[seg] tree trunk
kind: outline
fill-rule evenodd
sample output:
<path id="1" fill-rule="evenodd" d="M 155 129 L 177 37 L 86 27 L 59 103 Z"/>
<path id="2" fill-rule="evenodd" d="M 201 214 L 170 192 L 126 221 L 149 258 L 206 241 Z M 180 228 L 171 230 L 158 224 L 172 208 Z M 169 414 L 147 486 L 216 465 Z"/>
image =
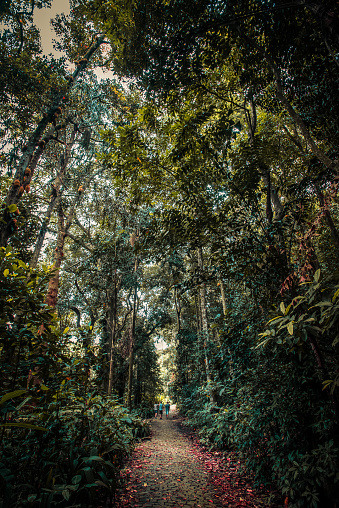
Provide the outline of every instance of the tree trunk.
<path id="1" fill-rule="evenodd" d="M 204 281 L 200 286 L 200 296 L 201 318 L 201 324 L 202 330 L 203 344 L 205 355 L 205 365 L 206 377 L 208 384 L 212 381 L 210 373 L 209 359 L 207 353 L 207 347 L 209 339 L 209 330 L 207 310 L 206 297 L 206 287 Z M 202 247 L 198 247 L 198 266 L 202 272 L 204 268 L 203 263 L 203 256 Z M 210 395 L 210 402 L 215 403 L 215 398 L 213 392 Z"/>
<path id="2" fill-rule="evenodd" d="M 196 294 L 194 296 L 195 301 L 196 319 L 196 326 L 197 334 L 200 335 L 201 333 L 201 309 L 199 300 L 199 296 L 200 295 Z"/>
<path id="3" fill-rule="evenodd" d="M 108 324 L 109 350 L 109 368 L 108 389 L 107 391 L 108 395 L 111 395 L 113 386 L 114 376 L 114 369 L 113 356 L 115 344 L 116 329 L 117 321 L 117 302 L 118 286 L 120 285 L 117 279 L 116 269 L 115 271 L 114 280 L 113 298 L 111 300 L 111 304 L 108 313 Z"/>
<path id="4" fill-rule="evenodd" d="M 177 321 L 177 333 L 179 333 L 181 329 L 181 313 L 180 300 L 179 300 L 176 287 L 174 287 L 174 297 L 176 313 Z"/>
<path id="5" fill-rule="evenodd" d="M 52 193 L 50 201 L 46 212 L 45 217 L 40 229 L 33 254 L 30 263 L 30 267 L 36 268 L 44 240 L 48 227 L 53 210 L 57 200 L 60 195 L 60 191 L 68 164 L 70 158 L 71 150 L 74 144 L 76 132 L 73 129 L 71 136 L 70 141 L 65 144 L 65 153 L 61 155 L 59 162 L 59 171 L 55 180 L 52 186 Z"/>
<path id="6" fill-rule="evenodd" d="M 54 276 L 50 279 L 47 293 L 45 301 L 50 307 L 54 308 L 56 307 L 58 291 L 59 283 L 59 273 L 62 261 L 65 236 L 64 216 L 62 208 L 60 201 L 59 200 L 58 215 L 58 229 L 57 246 L 55 252 L 53 269 L 56 271 Z"/>
<path id="7" fill-rule="evenodd" d="M 221 279 L 220 278 L 219 282 L 221 293 L 221 298 L 223 309 L 223 313 L 225 317 L 227 312 L 226 298 L 223 280 Z"/>
<path id="8" fill-rule="evenodd" d="M 272 203 L 274 208 L 274 219 L 278 221 L 282 220 L 284 213 L 284 208 L 282 205 L 275 186 L 271 181 L 270 172 L 270 168 L 263 164 L 259 158 L 257 161 L 259 169 L 259 172 L 267 190 L 266 207 L 266 214 L 269 224 L 271 224 L 273 218 Z M 255 148 L 255 138 L 254 138 L 257 122 L 256 106 L 255 105 L 252 94 L 251 93 L 249 98 L 251 114 L 245 108 L 245 116 L 248 127 L 248 138 L 252 147 Z M 257 157 L 257 152 L 255 152 L 255 156 Z"/>
<path id="9" fill-rule="evenodd" d="M 17 166 L 13 181 L 8 191 L 5 203 L 6 207 L 3 212 L 2 221 L 0 224 L 0 246 L 6 246 L 8 239 L 11 234 L 13 221 L 8 210 L 8 206 L 19 203 L 24 192 L 30 184 L 36 167 L 41 156 L 47 144 L 65 124 L 55 125 L 58 116 L 64 99 L 64 92 L 55 94 L 54 99 L 48 111 L 42 118 L 28 140 L 26 148 Z M 100 35 L 95 41 L 83 59 L 83 63 L 78 66 L 71 77 L 66 94 L 69 93 L 81 72 L 86 68 L 88 61 L 104 41 L 105 37 Z M 47 126 L 52 123 L 55 124 L 43 138 L 42 137 L 46 130 Z"/>
<path id="10" fill-rule="evenodd" d="M 75 212 L 76 207 L 79 202 L 81 198 L 82 193 L 78 193 L 78 195 L 71 208 L 68 215 L 66 225 L 64 225 L 64 216 L 63 211 L 61 207 L 61 202 L 59 205 L 59 212 L 58 231 L 57 246 L 55 251 L 55 255 L 53 269 L 57 271 L 54 276 L 49 282 L 48 289 L 46 297 L 46 303 L 50 306 L 54 308 L 56 307 L 59 285 L 59 273 L 64 253 L 63 252 L 65 240 L 68 231 L 72 224 Z"/>
<path id="11" fill-rule="evenodd" d="M 128 383 L 127 402 L 127 406 L 131 412 L 132 406 L 132 391 L 133 377 L 134 355 L 135 331 L 136 316 L 137 304 L 137 281 L 135 281 L 133 309 L 131 324 L 130 329 L 130 347 L 129 362 Z M 134 269 L 135 277 L 137 272 L 138 264 L 138 260 L 136 256 Z"/>

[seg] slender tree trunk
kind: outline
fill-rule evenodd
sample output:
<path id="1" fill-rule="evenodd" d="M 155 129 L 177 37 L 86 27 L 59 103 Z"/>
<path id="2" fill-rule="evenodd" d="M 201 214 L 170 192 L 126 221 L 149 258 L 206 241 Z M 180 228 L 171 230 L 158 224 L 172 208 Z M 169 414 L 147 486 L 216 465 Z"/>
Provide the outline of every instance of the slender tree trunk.
<path id="1" fill-rule="evenodd" d="M 110 345 L 110 349 L 109 366 L 109 370 L 108 387 L 107 391 L 108 395 L 111 395 L 113 386 L 114 376 L 114 360 L 113 356 L 114 352 L 114 343 L 112 339 L 111 338 Z M 115 324 L 114 327 L 113 333 L 115 334 Z"/>
<path id="2" fill-rule="evenodd" d="M 117 282 L 117 275 L 115 270 L 114 281 L 113 299 L 110 310 L 111 314 L 111 318 L 108 323 L 109 329 L 109 337 L 110 351 L 109 368 L 108 391 L 108 395 L 111 395 L 113 386 L 114 376 L 114 366 L 113 357 L 115 344 L 117 309 L 117 295 L 118 291 Z"/>
<path id="3" fill-rule="evenodd" d="M 266 215 L 269 223 L 271 223 L 273 218 L 272 203 L 274 208 L 274 218 L 278 221 L 282 220 L 284 213 L 284 208 L 281 203 L 277 190 L 274 184 L 272 183 L 270 173 L 270 168 L 263 164 L 259 158 L 258 160 L 259 172 L 267 190 L 266 209 Z M 252 94 L 251 93 L 249 99 L 251 115 L 245 108 L 246 114 L 245 115 L 248 127 L 248 138 L 252 147 L 255 148 L 255 133 L 257 122 L 256 106 L 255 105 Z M 257 151 L 254 155 L 258 156 Z"/>
<path id="4" fill-rule="evenodd" d="M 201 310 L 199 298 L 199 295 L 195 294 L 194 297 L 195 301 L 196 319 L 196 326 L 197 334 L 200 335 L 201 333 Z"/>
<path id="5" fill-rule="evenodd" d="M 201 322 L 202 328 L 203 344 L 205 355 L 205 364 L 206 378 L 209 384 L 212 380 L 210 370 L 209 360 L 207 352 L 207 348 L 209 339 L 209 328 L 207 311 L 206 294 L 206 286 L 204 282 L 200 286 L 200 293 L 201 315 Z M 203 256 L 202 247 L 198 247 L 198 266 L 202 272 L 204 267 L 203 262 Z M 210 400 L 213 404 L 215 401 L 215 397 L 212 392 L 210 396 Z"/>
<path id="6" fill-rule="evenodd" d="M 37 265 L 40 254 L 51 217 L 54 208 L 58 198 L 60 195 L 60 191 L 69 161 L 72 147 L 73 147 L 76 133 L 74 129 L 71 135 L 70 141 L 65 144 L 65 152 L 61 156 L 59 162 L 59 170 L 56 178 L 52 186 L 52 193 L 50 201 L 46 212 L 45 217 L 40 229 L 33 254 L 30 263 L 30 267 L 35 268 Z"/>
<path id="7" fill-rule="evenodd" d="M 46 298 L 46 303 L 51 307 L 55 308 L 57 301 L 59 285 L 59 273 L 64 253 L 63 250 L 66 236 L 69 229 L 71 227 L 75 212 L 76 207 L 79 202 L 81 198 L 81 191 L 77 197 L 72 206 L 70 210 L 67 218 L 66 225 L 64 223 L 64 216 L 63 211 L 61 207 L 61 202 L 59 205 L 59 212 L 58 231 L 57 246 L 55 251 L 55 255 L 53 269 L 56 270 L 55 276 L 50 279 L 47 293 Z"/>
<path id="8" fill-rule="evenodd" d="M 219 284 L 220 282 L 221 298 L 221 299 L 223 307 L 223 313 L 225 317 L 227 313 L 226 297 L 224 285 L 222 279 L 220 279 Z M 235 378 L 234 377 L 234 372 L 232 356 L 231 350 L 227 347 L 227 352 L 231 358 L 228 362 L 229 366 L 229 374 L 231 379 Z M 222 359 L 224 359 L 224 356 L 222 356 Z"/>
<path id="9" fill-rule="evenodd" d="M 47 293 L 46 298 L 46 302 L 49 306 L 54 308 L 56 307 L 58 291 L 59 283 L 59 273 L 62 262 L 64 242 L 65 240 L 65 233 L 64 216 L 61 204 L 59 201 L 58 214 L 58 229 L 57 246 L 55 252 L 53 269 L 56 271 L 54 276 L 50 279 Z"/>
<path id="10" fill-rule="evenodd" d="M 273 215 L 271 199 L 271 178 L 270 171 L 268 168 L 267 173 L 267 188 L 266 207 L 266 215 L 268 223 L 270 224 L 272 223 Z"/>
<path id="11" fill-rule="evenodd" d="M 131 324 L 130 329 L 130 347 L 129 364 L 128 381 L 127 404 L 130 412 L 132 408 L 132 395 L 133 373 L 134 360 L 135 326 L 136 322 L 137 300 L 137 281 L 135 281 L 133 309 Z M 137 272 L 138 264 L 138 260 L 136 256 L 134 269 L 135 277 Z"/>
<path id="12" fill-rule="evenodd" d="M 174 297 L 176 313 L 177 321 L 177 333 L 179 333 L 181 329 L 181 311 L 180 302 L 178 296 L 177 289 L 178 288 L 174 287 Z"/>
<path id="13" fill-rule="evenodd" d="M 5 203 L 6 207 L 3 212 L 2 221 L 0 224 L 0 246 L 5 246 L 11 234 L 12 228 L 12 218 L 7 208 L 12 204 L 16 204 L 20 201 L 25 190 L 28 191 L 35 169 L 46 146 L 51 139 L 55 137 L 56 133 L 61 129 L 65 127 L 65 123 L 56 126 L 56 121 L 59 115 L 62 111 L 62 107 L 65 94 L 68 95 L 78 77 L 87 66 L 88 62 L 92 56 L 104 41 L 105 37 L 100 35 L 95 41 L 82 60 L 82 62 L 76 69 L 70 79 L 66 92 L 58 92 L 54 94 L 54 99 L 49 109 L 44 115 L 33 132 L 30 136 L 25 150 L 16 168 L 14 179 L 8 191 Z M 43 136 L 49 124 L 54 123 L 54 125 L 43 138 Z"/>
<path id="14" fill-rule="evenodd" d="M 225 317 L 227 312 L 226 297 L 225 290 L 223 281 L 220 278 L 219 282 L 221 293 L 221 298 L 223 309 L 223 313 Z"/>

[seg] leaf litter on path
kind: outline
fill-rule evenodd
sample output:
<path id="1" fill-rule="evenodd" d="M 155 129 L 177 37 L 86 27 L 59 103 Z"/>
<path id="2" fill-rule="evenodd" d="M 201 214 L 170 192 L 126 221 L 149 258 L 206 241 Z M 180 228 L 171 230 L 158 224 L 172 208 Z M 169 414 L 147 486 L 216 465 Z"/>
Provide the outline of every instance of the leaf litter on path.
<path id="1" fill-rule="evenodd" d="M 217 507 L 240 508 L 272 508 L 279 506 L 268 502 L 268 492 L 255 490 L 251 484 L 250 480 L 240 469 L 241 463 L 234 452 L 227 458 L 220 452 L 211 451 L 199 444 L 197 436 L 181 427 L 182 419 L 178 418 L 173 420 L 152 421 L 152 439 L 138 443 L 126 467 L 121 473 L 121 479 L 124 486 L 118 493 L 116 507 L 121 508 L 150 507 L 155 508 L 163 506 L 164 501 L 167 508 L 178 508 L 192 506 L 192 501 L 197 508 Z"/>

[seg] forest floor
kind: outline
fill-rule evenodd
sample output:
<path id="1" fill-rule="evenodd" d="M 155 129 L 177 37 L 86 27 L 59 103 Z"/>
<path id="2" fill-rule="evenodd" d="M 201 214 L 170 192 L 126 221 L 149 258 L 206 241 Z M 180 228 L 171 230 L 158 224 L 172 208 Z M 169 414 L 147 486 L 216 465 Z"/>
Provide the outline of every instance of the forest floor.
<path id="1" fill-rule="evenodd" d="M 172 405 L 169 420 L 164 415 L 161 421 L 159 417 L 151 419 L 152 436 L 137 445 L 131 458 L 122 472 L 124 487 L 118 494 L 117 508 L 158 508 L 162 507 L 173 508 L 211 508 L 215 507 L 242 508 L 274 507 L 279 506 L 270 501 L 269 493 L 255 490 L 252 486 L 249 478 L 240 473 L 239 460 L 232 455 L 226 456 L 220 452 L 209 451 L 199 444 L 196 434 L 182 425 L 182 420 Z"/>

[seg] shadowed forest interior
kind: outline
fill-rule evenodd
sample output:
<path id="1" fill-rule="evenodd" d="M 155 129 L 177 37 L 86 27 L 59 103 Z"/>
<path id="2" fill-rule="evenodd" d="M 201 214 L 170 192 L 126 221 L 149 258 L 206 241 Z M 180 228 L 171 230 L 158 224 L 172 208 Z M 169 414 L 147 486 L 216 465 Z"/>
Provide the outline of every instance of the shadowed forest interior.
<path id="1" fill-rule="evenodd" d="M 155 402 L 174 402 L 203 445 L 224 454 L 235 454 L 244 471 L 252 477 L 254 487 L 267 489 L 273 493 L 265 505 L 295 508 L 338 508 L 339 492 L 339 199 L 339 7 L 334 0 L 70 0 L 70 14 L 59 14 L 50 22 L 59 56 L 43 53 L 33 13 L 52 4 L 50 0 L 2 0 L 0 7 L 0 364 L 0 508 L 32 507 L 114 506 L 126 458 L 131 454 L 136 441 L 148 436 Z"/>

